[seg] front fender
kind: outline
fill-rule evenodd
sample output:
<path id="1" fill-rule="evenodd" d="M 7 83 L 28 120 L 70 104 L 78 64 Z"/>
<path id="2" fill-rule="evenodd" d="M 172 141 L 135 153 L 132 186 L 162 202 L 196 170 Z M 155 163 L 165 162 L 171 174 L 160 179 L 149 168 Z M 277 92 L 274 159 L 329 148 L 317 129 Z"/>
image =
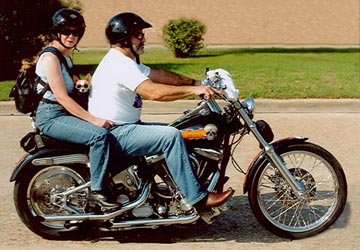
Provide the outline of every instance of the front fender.
<path id="1" fill-rule="evenodd" d="M 57 164 L 73 164 L 77 163 L 86 164 L 88 163 L 88 157 L 86 153 L 78 150 L 65 149 L 61 148 L 45 148 L 40 150 L 33 154 L 25 153 L 20 159 L 17 163 L 14 169 L 10 178 L 10 182 L 14 181 L 21 177 L 22 173 L 26 173 L 26 169 L 29 167 L 38 166 L 47 166 Z"/>
<path id="2" fill-rule="evenodd" d="M 263 160 L 263 159 L 266 155 L 264 150 L 261 150 L 253 159 L 251 163 L 250 163 L 246 173 L 244 182 L 243 187 L 243 192 L 244 194 L 248 192 L 250 187 L 250 183 L 252 182 L 253 176 L 255 175 L 257 168 L 258 170 L 259 165 Z M 295 144 L 300 142 L 304 142 L 308 140 L 308 138 L 304 137 L 289 137 L 287 138 L 283 138 L 273 142 L 271 144 L 275 151 L 280 148 L 288 145 Z"/>

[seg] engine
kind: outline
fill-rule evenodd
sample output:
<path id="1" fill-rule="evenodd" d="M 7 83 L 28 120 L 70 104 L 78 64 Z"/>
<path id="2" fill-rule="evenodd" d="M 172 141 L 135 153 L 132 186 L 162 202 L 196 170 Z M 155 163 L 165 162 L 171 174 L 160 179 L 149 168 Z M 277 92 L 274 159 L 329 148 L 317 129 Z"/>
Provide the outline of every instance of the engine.
<path id="1" fill-rule="evenodd" d="M 145 203 L 140 206 L 133 209 L 123 216 L 141 218 L 156 217 L 161 218 L 175 216 L 185 213 L 190 209 L 188 204 L 184 203 L 181 195 L 178 191 L 169 173 L 163 156 L 159 156 L 159 160 L 152 163 L 143 170 L 142 168 L 134 165 L 116 175 L 113 179 L 115 184 L 117 195 L 117 202 L 125 206 L 128 203 L 136 200 L 141 192 L 144 180 L 148 179 L 152 179 L 152 186 L 151 193 Z M 219 177 L 218 166 L 222 158 L 222 153 L 212 149 L 196 148 L 190 156 L 191 161 L 197 175 L 202 183 L 206 186 L 209 191 L 213 190 Z M 149 175 L 149 169 L 151 169 L 151 173 Z M 142 171 L 146 171 L 145 175 Z"/>
<path id="2" fill-rule="evenodd" d="M 126 214 L 122 215 L 122 220 L 131 217 L 142 218 L 155 217 L 159 218 L 176 216 L 184 212 L 183 206 L 180 199 L 177 198 L 174 188 L 167 184 L 168 180 L 164 180 L 164 178 L 154 172 L 151 177 L 153 182 L 151 192 L 146 202 L 140 206 L 133 209 Z M 117 202 L 124 205 L 137 199 L 141 191 L 143 181 L 143 178 L 139 178 L 139 171 L 138 166 L 131 166 L 114 177 L 115 186 L 117 191 Z M 154 166 L 157 170 L 161 169 L 165 169 L 165 161 L 161 161 Z"/>

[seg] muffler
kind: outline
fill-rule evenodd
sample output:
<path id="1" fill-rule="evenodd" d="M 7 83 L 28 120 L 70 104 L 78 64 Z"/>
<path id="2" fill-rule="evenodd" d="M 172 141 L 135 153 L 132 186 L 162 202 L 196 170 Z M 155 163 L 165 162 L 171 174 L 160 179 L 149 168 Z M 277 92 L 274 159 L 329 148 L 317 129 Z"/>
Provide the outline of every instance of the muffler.
<path id="1" fill-rule="evenodd" d="M 197 212 L 194 209 L 191 214 L 178 216 L 169 218 L 144 219 L 133 220 L 117 222 L 112 224 L 109 228 L 110 230 L 113 229 L 124 229 L 124 230 L 128 229 L 149 228 L 156 228 L 162 225 L 166 226 L 176 224 L 190 224 L 196 222 L 200 217 Z"/>
<path id="2" fill-rule="evenodd" d="M 70 221 L 83 221 L 85 220 L 96 221 L 98 220 L 105 221 L 120 215 L 127 211 L 135 208 L 144 204 L 149 196 L 151 188 L 151 184 L 145 184 L 145 185 L 141 194 L 138 199 L 133 202 L 132 202 L 113 212 L 105 214 L 77 214 L 65 215 L 49 216 L 45 215 L 36 217 L 41 221 L 47 222 Z"/>

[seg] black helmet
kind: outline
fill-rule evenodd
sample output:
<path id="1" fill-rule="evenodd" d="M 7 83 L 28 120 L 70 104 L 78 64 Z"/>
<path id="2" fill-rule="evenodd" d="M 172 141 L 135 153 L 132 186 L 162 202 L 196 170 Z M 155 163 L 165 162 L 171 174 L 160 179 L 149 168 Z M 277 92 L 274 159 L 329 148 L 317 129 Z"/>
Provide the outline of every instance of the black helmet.
<path id="1" fill-rule="evenodd" d="M 84 34 L 86 25 L 83 16 L 77 10 L 66 8 L 64 8 L 59 10 L 53 15 L 52 19 L 53 23 L 52 28 L 52 35 L 53 33 L 55 39 L 57 39 L 57 34 L 62 32 L 61 31 L 62 29 L 66 27 L 73 27 L 79 30 L 79 37 L 78 41 L 81 41 L 80 40 Z"/>
<path id="2" fill-rule="evenodd" d="M 111 44 L 115 44 L 126 40 L 132 36 L 136 30 L 138 30 L 152 27 L 152 25 L 145 21 L 139 16 L 133 13 L 129 12 L 123 12 L 125 13 L 120 13 L 112 17 L 109 21 L 106 27 L 105 32 L 107 38 Z"/>

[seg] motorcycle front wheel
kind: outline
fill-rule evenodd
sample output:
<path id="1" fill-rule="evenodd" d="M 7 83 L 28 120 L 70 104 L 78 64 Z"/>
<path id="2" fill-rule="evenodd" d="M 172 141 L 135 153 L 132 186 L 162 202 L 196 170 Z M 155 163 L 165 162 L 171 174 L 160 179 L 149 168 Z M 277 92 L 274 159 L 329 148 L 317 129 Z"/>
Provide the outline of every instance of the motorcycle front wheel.
<path id="1" fill-rule="evenodd" d="M 14 201 L 17 212 L 24 224 L 32 231 L 43 238 L 55 240 L 67 239 L 73 235 L 73 231 L 77 227 L 66 227 L 65 222 L 46 222 L 39 220 L 40 216 L 47 215 L 53 216 L 60 215 L 65 215 L 77 213 L 84 213 L 87 202 L 88 192 L 87 188 L 82 189 L 72 193 L 70 189 L 86 184 L 89 180 L 89 172 L 84 166 L 65 166 L 55 165 L 43 168 L 38 168 L 34 166 L 28 167 L 27 173 L 17 180 L 14 187 Z"/>
<path id="2" fill-rule="evenodd" d="M 279 236 L 291 239 L 298 239 L 313 236 L 323 231 L 331 226 L 340 216 L 345 208 L 347 196 L 347 185 L 344 172 L 340 164 L 333 155 L 323 148 L 317 145 L 310 143 L 305 142 L 286 145 L 276 150 L 291 173 L 295 178 L 299 182 L 305 187 L 305 195 L 300 197 L 296 196 L 289 185 L 277 169 L 266 157 L 260 163 L 252 181 L 248 196 L 250 205 L 255 216 L 260 223 L 273 233 Z"/>

